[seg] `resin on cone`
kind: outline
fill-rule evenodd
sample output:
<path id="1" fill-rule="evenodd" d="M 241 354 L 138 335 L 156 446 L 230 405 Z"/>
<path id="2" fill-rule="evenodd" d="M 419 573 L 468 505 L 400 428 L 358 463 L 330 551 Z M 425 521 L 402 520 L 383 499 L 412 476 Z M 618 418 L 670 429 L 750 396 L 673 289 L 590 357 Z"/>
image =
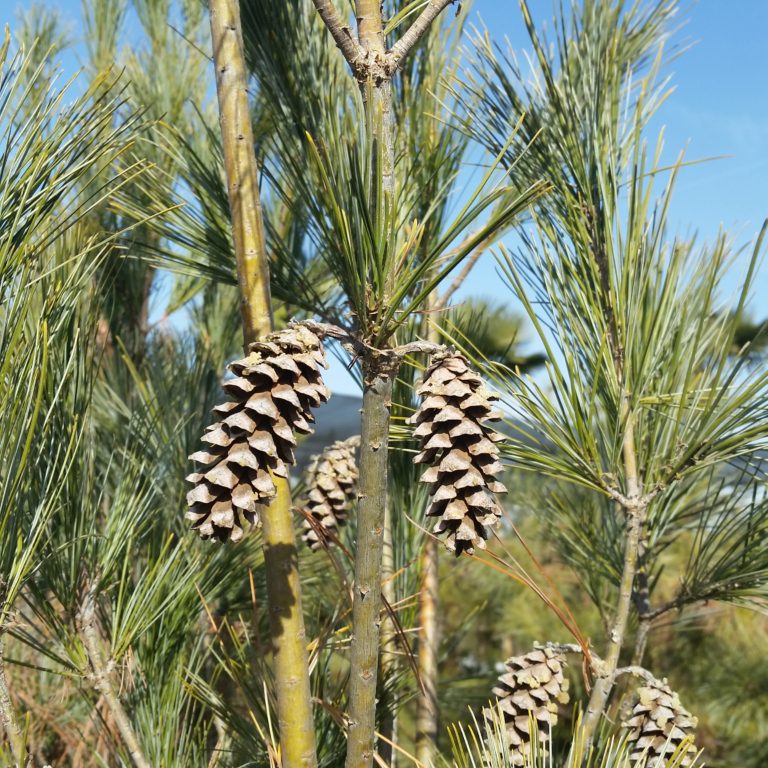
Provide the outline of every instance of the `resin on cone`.
<path id="1" fill-rule="evenodd" d="M 260 507 L 269 503 L 277 494 L 273 477 L 287 478 L 287 465 L 294 463 L 295 433 L 306 434 L 312 433 L 310 408 L 320 406 L 331 394 L 322 381 L 320 367 L 327 367 L 320 338 L 305 327 L 298 325 L 275 333 L 250 345 L 248 356 L 227 366 L 234 375 L 222 384 L 231 400 L 216 406 L 213 410 L 219 420 L 207 428 L 201 439 L 207 446 L 188 457 L 203 467 L 186 478 L 195 485 L 187 495 L 188 507 L 187 518 L 192 521 L 192 526 L 204 539 L 239 540 L 247 527 L 258 525 Z"/>
<path id="2" fill-rule="evenodd" d="M 458 555 L 463 551 L 472 553 L 475 547 L 484 549 L 489 529 L 497 524 L 502 512 L 495 494 L 507 491 L 505 486 L 495 478 L 502 471 L 497 443 L 504 438 L 488 424 L 500 419 L 502 415 L 491 406 L 498 397 L 485 388 L 481 378 L 470 366 L 465 357 L 452 351 L 434 356 L 416 393 L 422 397 L 421 404 L 409 422 L 416 425 L 413 435 L 421 440 L 422 451 L 414 458 L 416 463 L 429 465 L 420 480 L 430 485 L 431 504 L 426 516 L 439 518 L 433 530 L 437 534 L 445 537 L 446 546 Z"/>
<path id="3" fill-rule="evenodd" d="M 633 747 L 629 758 L 633 764 L 640 764 L 652 768 L 656 766 L 666 766 L 667 762 L 688 736 L 692 737 L 698 721 L 681 705 L 678 695 L 663 681 L 656 680 L 637 689 L 639 700 L 635 706 L 630 717 L 623 725 L 629 732 L 629 741 Z M 691 766 L 698 752 L 692 742 L 684 746 L 682 760 L 677 764 L 681 766 Z"/>
<path id="4" fill-rule="evenodd" d="M 356 494 L 358 475 L 356 451 L 360 444 L 360 436 L 354 436 L 344 440 L 335 442 L 323 450 L 321 454 L 313 456 L 305 474 L 307 512 L 311 515 L 312 521 L 304 519 L 302 539 L 312 550 L 319 550 L 328 539 L 328 534 L 336 535 L 339 528 L 346 524 L 350 508 Z"/>
<path id="5" fill-rule="evenodd" d="M 510 753 L 510 764 L 516 766 L 526 765 L 526 758 L 534 749 L 532 727 L 534 723 L 539 747 L 539 755 L 543 753 L 550 737 L 551 728 L 556 724 L 559 705 L 568 702 L 568 682 L 563 673 L 566 662 L 564 656 L 549 648 L 538 648 L 524 655 L 510 658 L 505 663 L 507 671 L 499 677 L 497 686 L 491 690 L 498 701 L 497 705 L 504 718 Z"/>

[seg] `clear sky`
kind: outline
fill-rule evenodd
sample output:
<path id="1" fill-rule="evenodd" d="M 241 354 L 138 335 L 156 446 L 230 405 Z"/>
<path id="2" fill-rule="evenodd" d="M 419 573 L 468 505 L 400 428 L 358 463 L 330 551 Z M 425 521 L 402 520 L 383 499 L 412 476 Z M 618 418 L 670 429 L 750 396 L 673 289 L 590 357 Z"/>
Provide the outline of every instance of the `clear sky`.
<path id="1" fill-rule="evenodd" d="M 666 147 L 670 160 L 684 147 L 688 159 L 722 156 L 726 158 L 684 169 L 678 183 L 671 224 L 683 233 L 698 231 L 702 238 L 711 238 L 722 225 L 732 232 L 736 243 L 749 243 L 768 213 L 768 16 L 768 0 L 702 0 L 683 5 L 679 21 L 684 24 L 676 39 L 693 47 L 672 63 L 670 70 L 676 90 L 659 113 L 653 127 L 666 126 Z M 526 48 L 527 40 L 516 0 L 475 0 L 469 18 L 479 15 L 498 39 L 508 36 L 516 49 Z M 480 262 L 459 295 L 484 295 L 501 300 L 507 297 L 495 271 L 494 259 L 489 255 Z M 72 36 L 81 43 L 80 0 L 45 0 L 43 4 L 58 7 L 63 17 L 71 22 Z M 555 3 L 550 0 L 529 0 L 534 22 L 549 20 Z M 13 23 L 17 0 L 0 0 L 0 24 Z M 334 369 L 330 384 L 339 391 L 354 391 L 355 385 Z M 762 319 L 768 312 L 764 297 L 753 302 L 753 314 Z M 768 296 L 768 270 L 764 266 L 757 290 L 762 297 Z M 77 66 L 77 52 L 65 62 L 74 70 Z M 733 288 L 739 281 L 734 273 Z"/>

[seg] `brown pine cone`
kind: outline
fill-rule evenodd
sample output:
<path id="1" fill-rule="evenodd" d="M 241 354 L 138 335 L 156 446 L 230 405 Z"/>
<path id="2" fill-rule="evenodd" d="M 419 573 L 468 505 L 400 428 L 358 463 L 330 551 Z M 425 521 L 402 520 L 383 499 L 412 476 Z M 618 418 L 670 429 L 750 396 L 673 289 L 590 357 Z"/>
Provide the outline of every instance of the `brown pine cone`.
<path id="1" fill-rule="evenodd" d="M 307 488 L 306 508 L 314 520 L 314 524 L 305 518 L 303 525 L 304 529 L 302 540 L 313 550 L 321 549 L 324 538 L 323 530 L 336 534 L 339 528 L 346 524 L 350 506 L 356 494 L 358 472 L 355 455 L 360 443 L 360 436 L 354 436 L 342 441 L 337 441 L 325 448 L 321 454 L 313 456 L 305 474 L 305 481 Z"/>
<path id="2" fill-rule="evenodd" d="M 494 478 L 502 470 L 497 443 L 504 437 L 489 426 L 487 422 L 499 420 L 502 415 L 490 405 L 498 397 L 485 388 L 479 375 L 472 370 L 464 356 L 450 351 L 434 357 L 417 392 L 424 399 L 409 423 L 418 425 L 412 434 L 422 440 L 422 450 L 415 458 L 415 462 L 431 465 L 422 475 L 421 482 L 429 483 L 432 502 L 427 511 L 427 516 L 440 518 L 433 530 L 438 534 L 446 534 L 446 546 L 458 555 L 465 550 L 472 554 L 474 547 L 485 548 L 489 527 L 497 524 L 502 512 L 495 494 L 507 491 L 505 486 Z"/>
<path id="3" fill-rule="evenodd" d="M 498 701 L 498 707 L 503 715 L 506 726 L 511 764 L 517 766 L 525 765 L 526 756 L 533 750 L 532 720 L 536 722 L 540 750 L 543 751 L 549 741 L 551 728 L 557 723 L 558 705 L 568 703 L 568 680 L 564 677 L 563 670 L 566 664 L 565 657 L 551 648 L 537 648 L 522 656 L 512 657 L 506 661 L 507 672 L 499 677 L 499 684 L 491 690 Z"/>
<path id="4" fill-rule="evenodd" d="M 678 695 L 663 681 L 655 680 L 637 689 L 639 700 L 632 712 L 631 716 L 623 725 L 629 732 L 629 740 L 632 745 L 630 759 L 633 764 L 641 763 L 649 768 L 664 767 L 685 738 L 693 734 L 698 721 L 681 704 Z M 697 751 L 693 743 L 689 743 L 684 749 L 684 754 L 680 766 L 690 766 L 696 757 Z"/>
<path id="5" fill-rule="evenodd" d="M 294 463 L 295 432 L 306 434 L 313 432 L 310 423 L 314 421 L 310 409 L 326 402 L 330 394 L 323 382 L 319 367 L 327 367 L 320 339 L 305 327 L 298 325 L 275 333 L 249 346 L 249 355 L 228 365 L 235 377 L 224 381 L 223 388 L 232 399 L 212 409 L 221 419 L 208 427 L 201 440 L 209 446 L 188 457 L 207 467 L 186 477 L 195 487 L 187 494 L 188 518 L 202 538 L 237 541 L 242 537 L 245 527 L 259 524 L 259 506 L 270 503 L 276 492 L 273 476 L 287 478 L 286 464 Z"/>

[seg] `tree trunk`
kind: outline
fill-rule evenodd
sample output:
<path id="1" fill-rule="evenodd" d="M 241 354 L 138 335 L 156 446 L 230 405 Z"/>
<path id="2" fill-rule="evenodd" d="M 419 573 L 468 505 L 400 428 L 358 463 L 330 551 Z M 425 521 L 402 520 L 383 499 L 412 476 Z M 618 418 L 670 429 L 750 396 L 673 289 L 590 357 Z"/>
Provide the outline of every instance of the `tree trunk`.
<path id="1" fill-rule="evenodd" d="M 385 520 L 387 508 L 389 412 L 394 372 L 381 370 L 375 360 L 364 362 L 364 388 L 361 432 L 360 497 L 358 508 L 358 533 L 355 562 L 355 583 L 353 605 L 353 636 L 348 697 L 349 734 L 346 768 L 364 768 L 372 765 L 375 746 L 377 677 L 379 661 L 382 563 L 385 540 Z M 394 142 L 392 118 L 392 83 L 387 79 L 361 84 L 366 111 L 374 128 L 369 150 L 374 164 L 381 157 L 381 190 L 391 200 L 394 196 Z M 386 54 L 380 0 L 357 0 L 356 9 L 359 43 L 368 56 L 382 60 Z M 388 739 L 394 734 L 394 720 L 388 727 Z M 378 206 L 378 201 L 371 199 L 374 211 Z M 385 756 L 390 755 L 390 747 L 385 746 Z M 377 173 L 372 182 L 377 187 Z"/>
<path id="2" fill-rule="evenodd" d="M 416 759 L 425 765 L 432 765 L 435 759 L 439 717 L 438 699 L 437 695 L 439 634 L 437 617 L 439 604 L 438 589 L 438 542 L 429 535 L 425 541 L 421 559 L 422 579 L 419 602 L 419 626 L 418 667 L 423 689 L 417 698 Z"/>
<path id="3" fill-rule="evenodd" d="M 381 613 L 381 572 L 385 511 L 387 502 L 389 413 L 393 381 L 391 372 L 378 370 L 369 362 L 364 367 L 365 383 L 364 387 L 361 438 L 354 595 L 353 600 L 353 634 L 351 650 L 348 707 L 349 726 L 346 768 L 365 768 L 372 765 L 374 753 L 377 677 Z"/>
<path id="4" fill-rule="evenodd" d="M 416 759 L 425 765 L 432 765 L 435 759 L 439 717 L 437 690 L 439 675 L 438 665 L 439 637 L 438 619 L 439 597 L 438 563 L 439 551 L 438 541 L 429 535 L 425 538 L 421 561 L 421 573 L 422 577 L 419 602 L 418 668 L 422 686 L 417 698 L 416 745 Z M 426 334 L 429 341 L 436 344 L 441 340 L 435 325 L 427 322 Z M 434 291 L 429 297 L 428 310 L 433 313 L 441 301 Z M 442 298 L 442 307 L 446 305 L 451 296 L 446 292 Z"/>
<path id="5" fill-rule="evenodd" d="M 392 531 L 392 517 L 393 511 L 388 503 L 385 511 L 383 548 L 381 574 L 382 588 L 382 595 L 393 611 L 396 600 L 393 577 L 395 570 Z M 378 685 L 381 692 L 389 676 L 396 673 L 397 658 L 396 651 L 396 626 L 386 610 L 382 614 L 380 671 Z M 384 699 L 387 705 L 382 712 L 379 730 L 382 737 L 378 747 L 379 755 L 384 764 L 393 768 L 396 760 L 396 752 L 389 742 L 396 743 L 397 735 L 397 701 Z M 383 700 L 383 691 L 378 697 L 380 702 Z"/>
<path id="6" fill-rule="evenodd" d="M 272 331 L 272 320 L 267 256 L 247 89 L 239 5 L 237 0 L 210 0 L 211 28 L 225 165 L 240 292 L 242 321 L 245 346 Z M 304 623 L 297 561 L 298 557 L 292 519 L 290 490 L 287 481 L 274 477 L 278 491 L 276 498 L 262 513 L 268 609 L 270 620 L 282 762 L 285 768 L 314 768 L 317 763 Z"/>

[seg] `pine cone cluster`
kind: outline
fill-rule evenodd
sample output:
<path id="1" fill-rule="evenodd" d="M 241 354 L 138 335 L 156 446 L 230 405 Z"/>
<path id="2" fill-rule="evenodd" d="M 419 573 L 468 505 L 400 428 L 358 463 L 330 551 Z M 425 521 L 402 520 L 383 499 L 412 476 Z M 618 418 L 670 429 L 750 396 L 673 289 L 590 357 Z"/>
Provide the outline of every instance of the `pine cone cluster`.
<path id="1" fill-rule="evenodd" d="M 232 399 L 212 409 L 220 419 L 207 428 L 201 440 L 208 445 L 188 458 L 206 467 L 186 477 L 195 487 L 186 495 L 189 508 L 187 515 L 194 529 L 205 539 L 240 540 L 247 525 L 259 524 L 259 507 L 270 502 L 277 492 L 272 477 L 287 477 L 286 465 L 294 462 L 295 433 L 305 434 L 312 433 L 310 408 L 319 406 L 328 399 L 330 393 L 322 380 L 319 366 L 327 367 L 321 341 L 316 335 L 303 326 L 293 326 L 250 345 L 248 356 L 228 365 L 234 377 L 226 380 L 222 387 Z"/>
<path id="2" fill-rule="evenodd" d="M 563 670 L 566 664 L 564 656 L 553 649 L 545 647 L 536 649 L 524 655 L 510 658 L 506 662 L 507 672 L 499 677 L 497 686 L 491 690 L 498 700 L 498 707 L 504 716 L 512 765 L 525 765 L 526 756 L 533 750 L 532 720 L 537 724 L 539 746 L 544 749 L 550 738 L 550 730 L 557 722 L 558 705 L 568 703 L 568 680 L 564 677 Z"/>
<path id="3" fill-rule="evenodd" d="M 666 765 L 668 760 L 680 746 L 685 737 L 693 734 L 698 721 L 681 704 L 678 695 L 663 681 L 655 680 L 637 689 L 639 700 L 633 710 L 630 718 L 622 725 L 629 730 L 629 740 L 632 745 L 630 759 L 634 765 L 645 759 L 647 768 Z M 684 749 L 685 754 L 679 766 L 688 766 L 692 764 L 697 753 L 695 746 L 690 742 Z"/>
<path id="4" fill-rule="evenodd" d="M 416 426 L 413 435 L 421 440 L 422 451 L 414 458 L 416 463 L 431 465 L 422 473 L 421 482 L 430 484 L 431 503 L 426 515 L 439 518 L 433 530 L 438 534 L 446 534 L 446 547 L 458 555 L 465 550 L 471 554 L 475 547 L 484 548 L 488 533 L 487 527 L 497 525 L 502 510 L 494 494 L 506 491 L 505 486 L 494 478 L 502 470 L 497 443 L 504 438 L 486 423 L 500 419 L 501 414 L 493 409 L 491 403 L 499 398 L 485 388 L 479 375 L 472 370 L 466 358 L 458 353 L 448 352 L 434 357 L 417 392 L 423 399 L 419 408 L 409 421 Z"/>
<path id="5" fill-rule="evenodd" d="M 321 454 L 313 456 L 305 473 L 307 511 L 312 515 L 313 523 L 305 518 L 302 539 L 312 550 L 319 550 L 325 537 L 323 531 L 336 533 L 340 527 L 346 524 L 350 505 L 356 494 L 358 471 L 355 454 L 360 442 L 359 436 L 354 436 L 342 441 L 337 441 L 325 448 Z"/>

